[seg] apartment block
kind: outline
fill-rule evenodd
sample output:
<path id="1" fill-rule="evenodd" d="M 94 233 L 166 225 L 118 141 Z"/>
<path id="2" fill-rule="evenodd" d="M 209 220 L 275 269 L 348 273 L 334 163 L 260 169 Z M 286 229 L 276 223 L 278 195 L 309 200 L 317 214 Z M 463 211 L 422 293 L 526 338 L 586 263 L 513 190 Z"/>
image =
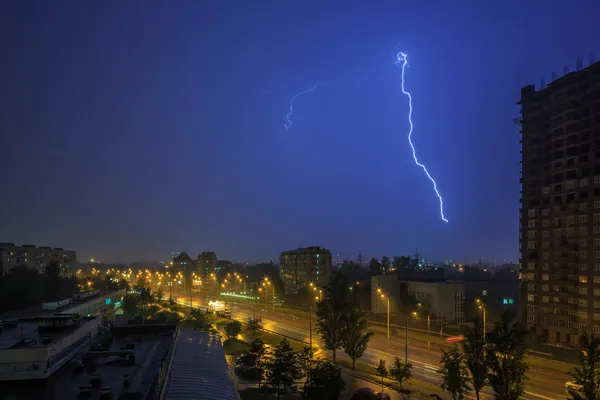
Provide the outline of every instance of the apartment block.
<path id="1" fill-rule="evenodd" d="M 330 250 L 319 246 L 311 246 L 282 252 L 280 256 L 280 276 L 284 284 L 286 294 L 291 294 L 296 293 L 299 289 L 312 283 L 320 287 L 325 286 L 329 279 L 332 262 L 332 256 Z"/>
<path id="2" fill-rule="evenodd" d="M 569 73 L 538 90 L 531 86 L 524 87 L 521 92 L 522 163 L 520 225 L 520 280 L 521 314 L 538 340 L 577 346 L 580 334 L 600 335 L 600 62 L 583 69 Z"/>
<path id="3" fill-rule="evenodd" d="M 215 252 L 207 251 L 206 252 L 202 252 L 198 254 L 197 261 L 197 271 L 202 277 L 207 278 L 212 274 L 217 272 L 217 257 Z"/>
<path id="4" fill-rule="evenodd" d="M 25 245 L 18 246 L 13 243 L 0 243 L 0 276 L 8 273 L 13 268 L 19 266 L 25 266 L 31 269 L 35 269 L 40 273 L 44 273 L 45 268 L 50 262 L 55 261 L 59 263 L 61 277 L 69 277 L 73 275 L 72 265 L 76 260 L 76 252 L 71 250 L 65 250 L 62 248 L 53 248 L 45 246 Z"/>

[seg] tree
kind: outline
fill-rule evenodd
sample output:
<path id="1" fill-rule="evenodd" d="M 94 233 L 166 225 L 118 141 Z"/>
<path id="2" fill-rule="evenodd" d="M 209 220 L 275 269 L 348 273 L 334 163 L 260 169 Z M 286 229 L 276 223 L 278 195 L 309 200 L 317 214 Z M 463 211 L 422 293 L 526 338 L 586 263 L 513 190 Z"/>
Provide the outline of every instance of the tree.
<path id="1" fill-rule="evenodd" d="M 162 301 L 164 297 L 164 293 L 162 289 L 160 287 L 155 291 L 154 296 L 156 302 L 160 302 Z"/>
<path id="2" fill-rule="evenodd" d="M 529 367 L 526 361 L 526 354 L 528 347 L 526 341 L 528 332 L 516 325 L 514 316 L 509 312 L 505 312 L 500 322 L 496 323 L 492 331 L 486 336 L 487 344 L 487 349 L 486 353 L 490 372 L 488 375 L 488 381 L 495 393 L 496 399 L 503 400 L 518 400 L 522 395 L 524 390 L 525 374 Z"/>
<path id="3" fill-rule="evenodd" d="M 242 328 L 242 326 L 240 322 L 235 320 L 230 322 L 224 328 L 227 338 L 230 339 L 236 338 L 240 333 Z"/>
<path id="4" fill-rule="evenodd" d="M 329 282 L 324 289 L 324 299 L 317 304 L 317 331 L 324 343 L 326 348 L 332 351 L 332 357 L 333 363 L 336 363 L 336 350 L 342 346 L 342 339 L 343 321 L 349 309 L 349 299 L 348 282 L 344 275 L 339 271 L 334 270 L 331 274 Z"/>
<path id="5" fill-rule="evenodd" d="M 467 329 L 464 335 L 464 339 L 462 342 L 462 347 L 465 358 L 465 364 L 470 373 L 470 380 L 477 400 L 480 400 L 480 393 L 486 384 L 488 371 L 488 364 L 486 358 L 484 328 L 480 319 L 476 319 L 475 322 L 474 327 Z"/>
<path id="6" fill-rule="evenodd" d="M 139 306 L 138 296 L 133 294 L 127 293 L 124 297 L 122 302 L 122 306 L 124 313 L 133 316 L 137 315 Z"/>
<path id="7" fill-rule="evenodd" d="M 306 378 L 306 384 L 310 384 L 309 383 L 310 372 L 314 363 L 314 348 L 307 345 L 303 347 L 302 351 L 299 352 L 297 356 L 300 369 L 303 374 Z"/>
<path id="8" fill-rule="evenodd" d="M 283 385 L 285 395 L 287 390 L 294 382 L 294 380 L 300 378 L 301 375 L 299 366 L 295 355 L 287 339 L 284 338 L 274 350 L 271 358 L 266 365 L 267 372 L 266 380 L 269 385 L 276 388 L 278 399 L 280 394 L 280 386 Z"/>
<path id="9" fill-rule="evenodd" d="M 383 393 L 384 387 L 384 380 L 389 374 L 389 372 L 386 365 L 386 361 L 380 358 L 378 366 L 376 368 L 376 376 L 377 376 L 381 377 L 381 381 L 382 391 Z"/>
<path id="10" fill-rule="evenodd" d="M 362 357 L 366 349 L 373 332 L 365 332 L 370 327 L 362 311 L 355 308 L 353 308 L 342 321 L 341 341 L 343 350 L 352 359 L 352 369 L 354 369 L 358 358 Z"/>
<path id="11" fill-rule="evenodd" d="M 383 256 L 381 260 L 381 266 L 383 274 L 387 274 L 389 272 L 391 265 L 390 258 L 386 256 Z"/>
<path id="12" fill-rule="evenodd" d="M 51 301 L 60 300 L 59 298 L 60 286 L 60 266 L 57 260 L 52 260 L 45 266 L 44 271 L 45 281 L 46 285 L 46 298 Z"/>
<path id="13" fill-rule="evenodd" d="M 262 325 L 262 321 L 260 317 L 255 317 L 257 318 L 250 317 L 248 320 L 246 327 L 246 331 L 249 333 L 252 338 L 256 338 L 256 335 L 257 337 L 259 331 L 262 330 L 263 326 Z"/>
<path id="14" fill-rule="evenodd" d="M 328 361 L 318 361 L 310 371 L 308 379 L 308 383 L 304 386 L 304 393 L 305 397 L 311 400 L 339 400 L 342 393 L 346 386 L 346 384 L 341 375 L 341 369 L 337 367 Z"/>
<path id="15" fill-rule="evenodd" d="M 572 400 L 596 400 L 600 399 L 600 377 L 599 373 L 600 363 L 600 338 L 591 338 L 583 335 L 580 339 L 580 366 L 572 368 L 571 373 L 575 384 L 583 386 L 581 392 L 573 390 L 568 390 Z"/>
<path id="16" fill-rule="evenodd" d="M 440 360 L 441 368 L 437 371 L 442 377 L 442 381 L 441 388 L 446 391 L 452 396 L 453 400 L 462 400 L 469 389 L 468 383 L 469 379 L 469 376 L 464 363 L 465 362 L 465 358 L 455 345 L 450 350 L 442 350 L 441 361 Z"/>
<path id="17" fill-rule="evenodd" d="M 263 366 L 267 360 L 266 357 L 267 353 L 265 343 L 260 339 L 254 339 L 250 344 L 250 348 L 246 351 L 245 355 L 253 359 L 253 364 L 260 370 L 258 383 L 258 387 L 262 386 L 261 385 L 264 372 Z"/>
<path id="18" fill-rule="evenodd" d="M 395 357 L 393 364 L 389 371 L 389 373 L 398 383 L 400 387 L 401 391 L 403 391 L 403 382 L 404 382 L 411 378 L 412 374 L 412 364 L 409 362 L 402 362 L 399 357 Z"/>
<path id="19" fill-rule="evenodd" d="M 368 268 L 371 275 L 381 275 L 382 273 L 382 267 L 380 263 L 376 258 L 372 258 L 369 263 L 369 267 Z"/>
<path id="20" fill-rule="evenodd" d="M 198 309 L 193 309 L 190 314 L 189 317 L 190 324 L 192 325 L 192 329 L 200 331 L 209 332 L 216 332 L 216 329 L 212 326 L 212 322 L 209 318 L 209 313 L 205 312 Z"/>

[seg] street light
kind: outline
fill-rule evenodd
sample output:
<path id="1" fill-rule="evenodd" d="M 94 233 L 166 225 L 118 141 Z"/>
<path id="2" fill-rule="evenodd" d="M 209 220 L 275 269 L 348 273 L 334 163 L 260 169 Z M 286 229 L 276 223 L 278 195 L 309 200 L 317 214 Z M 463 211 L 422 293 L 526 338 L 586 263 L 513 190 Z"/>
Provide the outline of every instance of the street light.
<path id="1" fill-rule="evenodd" d="M 387 301 L 387 339 L 388 345 L 389 347 L 390 335 L 390 301 L 389 297 L 384 294 L 380 288 L 378 288 L 377 291 L 380 295 L 382 299 L 386 299 Z"/>
<path id="2" fill-rule="evenodd" d="M 476 303 L 478 304 L 478 308 L 483 311 L 483 340 L 485 344 L 486 334 L 486 322 L 487 316 L 485 304 L 480 299 L 476 299 Z"/>
<path id="3" fill-rule="evenodd" d="M 428 346 L 428 350 L 430 350 L 431 349 L 430 344 L 431 346 L 430 335 L 430 323 L 431 321 L 429 312 L 427 312 L 427 326 L 428 340 L 427 342 Z M 419 308 L 423 307 L 422 303 L 418 303 L 417 306 Z"/>

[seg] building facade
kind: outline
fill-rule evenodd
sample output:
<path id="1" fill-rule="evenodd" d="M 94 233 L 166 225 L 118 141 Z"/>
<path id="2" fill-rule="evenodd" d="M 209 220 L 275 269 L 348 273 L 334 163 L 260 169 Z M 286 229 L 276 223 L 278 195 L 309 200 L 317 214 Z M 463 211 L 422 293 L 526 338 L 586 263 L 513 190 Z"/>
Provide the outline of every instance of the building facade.
<path id="1" fill-rule="evenodd" d="M 538 340 L 577 346 L 580 335 L 587 333 L 600 335 L 600 63 L 596 63 L 582 70 L 568 74 L 537 91 L 532 85 L 521 89 L 522 160 L 520 227 L 520 280 L 521 314 Z"/>
<path id="2" fill-rule="evenodd" d="M 313 246 L 311 247 L 301 248 L 282 252 L 280 256 L 280 276 L 283 282 L 286 294 L 291 294 L 296 293 L 299 289 L 312 283 L 320 287 L 326 286 L 331 272 L 332 256 L 330 250 L 319 246 Z"/>
<path id="3" fill-rule="evenodd" d="M 216 274 L 217 270 L 217 257 L 215 252 L 208 251 L 202 252 L 198 254 L 197 261 L 197 272 L 204 278 L 208 278 L 212 274 Z"/>
<path id="4" fill-rule="evenodd" d="M 13 268 L 17 266 L 25 266 L 28 268 L 37 270 L 40 273 L 44 273 L 45 268 L 50 262 L 55 261 L 59 264 L 61 277 L 69 277 L 73 276 L 73 270 L 72 266 L 76 261 L 76 252 L 71 250 L 65 250 L 62 248 L 53 248 L 45 246 L 36 247 L 35 245 L 23 245 L 19 246 L 12 243 L 0 243 L 0 276 L 8 273 Z"/>

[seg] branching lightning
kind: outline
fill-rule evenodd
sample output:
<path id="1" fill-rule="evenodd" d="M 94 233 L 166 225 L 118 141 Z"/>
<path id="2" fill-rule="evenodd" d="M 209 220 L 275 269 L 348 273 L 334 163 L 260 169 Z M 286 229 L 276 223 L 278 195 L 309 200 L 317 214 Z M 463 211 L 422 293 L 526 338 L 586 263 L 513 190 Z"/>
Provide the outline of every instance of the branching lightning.
<path id="1" fill-rule="evenodd" d="M 441 219 L 445 222 L 449 221 L 444 217 L 443 200 L 438 190 L 436 182 L 430 174 L 425 166 L 418 161 L 415 148 L 412 142 L 413 125 L 412 118 L 412 97 L 410 93 L 405 89 L 405 68 L 407 65 L 407 53 L 399 52 L 396 56 L 397 58 L 396 65 L 401 65 L 402 71 L 402 92 L 408 97 L 409 101 L 409 108 L 408 119 L 410 126 L 408 136 L 408 140 L 410 145 L 412 149 L 412 154 L 415 162 L 418 166 L 422 168 L 429 179 L 433 184 L 434 189 L 436 194 L 439 199 Z"/>
<path id="2" fill-rule="evenodd" d="M 311 92 L 317 88 L 320 84 L 319 82 L 312 87 L 304 91 L 300 92 L 293 96 L 293 97 L 290 102 L 289 111 L 287 115 L 286 116 L 288 122 L 284 125 L 288 130 L 291 126 L 292 122 L 290 118 L 293 112 L 293 104 L 295 99 L 300 96 L 308 93 Z"/>

